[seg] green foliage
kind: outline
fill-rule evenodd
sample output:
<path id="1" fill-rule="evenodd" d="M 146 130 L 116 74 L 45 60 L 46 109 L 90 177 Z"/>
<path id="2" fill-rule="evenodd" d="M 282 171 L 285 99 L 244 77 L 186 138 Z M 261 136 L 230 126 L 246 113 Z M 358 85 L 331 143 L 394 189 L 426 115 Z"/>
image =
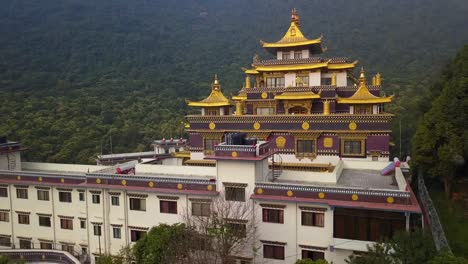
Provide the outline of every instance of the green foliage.
<path id="1" fill-rule="evenodd" d="M 436 251 L 431 237 L 418 229 L 417 231 L 411 233 L 402 231 L 397 233 L 388 241 L 380 242 L 371 247 L 368 247 L 368 252 L 360 254 L 353 254 L 345 261 L 349 264 L 368 264 L 373 263 L 396 264 L 415 264 L 426 263 L 436 255 Z"/>
<path id="2" fill-rule="evenodd" d="M 25 159 L 32 161 L 94 163 L 95 156 L 100 153 L 111 153 L 110 137 L 114 153 L 146 150 L 153 139 L 183 136 L 181 123 L 184 115 L 196 111 L 185 106 L 184 99 L 200 99 L 208 95 L 214 72 L 218 74 L 226 96 L 236 92 L 241 88 L 243 77 L 240 67 L 248 67 L 254 54 L 258 53 L 263 59 L 272 57 L 260 48 L 258 40 L 274 41 L 280 38 L 288 26 L 290 8 L 297 7 L 300 13 L 302 30 L 312 38 L 324 33 L 327 52 L 323 56 L 348 56 L 363 62 L 370 76 L 377 71 L 383 72 L 385 92 L 397 94 L 397 102 L 386 109 L 399 115 L 393 130 L 398 131 L 398 119 L 403 116 L 403 141 L 404 147 L 414 130 L 413 125 L 420 116 L 421 110 L 417 107 L 426 93 L 433 74 L 439 71 L 444 63 L 468 38 L 460 29 L 466 25 L 467 3 L 463 0 L 427 0 L 423 6 L 414 1 L 400 1 L 398 5 L 382 0 L 361 1 L 358 5 L 344 0 L 332 1 L 307 0 L 295 1 L 243 0 L 232 2 L 210 0 L 204 1 L 142 1 L 106 0 L 100 1 L 72 0 L 59 2 L 51 0 L 38 1 L 4 0 L 0 9 L 0 114 L 0 134 L 22 142 L 27 148 Z"/>
<path id="3" fill-rule="evenodd" d="M 360 254 L 356 254 L 354 253 L 348 257 L 345 261 L 349 264 L 373 264 L 377 263 L 382 264 L 396 264 L 398 263 L 395 258 L 391 254 L 391 249 L 390 245 L 385 243 L 380 242 L 371 247 L 368 246 L 368 252 Z"/>
<path id="4" fill-rule="evenodd" d="M 112 256 L 101 256 L 97 259 L 96 264 L 116 264 L 113 261 L 113 260 Z"/>
<path id="5" fill-rule="evenodd" d="M 455 256 L 447 250 L 441 250 L 433 259 L 428 262 L 428 264 L 468 264 L 468 260 L 462 257 L 457 257 Z"/>
<path id="6" fill-rule="evenodd" d="M 412 143 L 413 151 L 413 160 L 415 167 L 424 172 L 427 176 L 438 179 L 444 183 L 446 194 L 450 195 L 452 181 L 458 176 L 464 175 L 468 156 L 468 124 L 467 120 L 468 106 L 468 45 L 463 48 L 459 52 L 452 63 L 446 69 L 439 82 L 437 82 L 434 89 L 441 89 L 438 96 L 433 98 L 430 110 L 425 114 L 423 119 L 419 124 Z"/>
<path id="7" fill-rule="evenodd" d="M 8 256 L 0 255 L 0 264 L 23 264 L 26 262 L 23 260 L 11 260 Z"/>
<path id="8" fill-rule="evenodd" d="M 190 230 L 183 224 L 178 224 L 170 225 L 162 224 L 155 227 L 153 227 L 145 237 L 137 241 L 133 248 L 135 259 L 137 263 L 145 264 L 162 263 L 175 263 L 179 260 L 184 258 L 190 245 L 188 242 L 190 235 Z"/>

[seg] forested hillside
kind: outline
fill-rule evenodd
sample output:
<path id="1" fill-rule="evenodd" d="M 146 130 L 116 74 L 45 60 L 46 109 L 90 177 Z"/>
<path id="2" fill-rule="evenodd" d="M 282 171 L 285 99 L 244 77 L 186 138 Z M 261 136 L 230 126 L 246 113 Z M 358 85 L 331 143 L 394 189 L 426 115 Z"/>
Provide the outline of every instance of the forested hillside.
<path id="1" fill-rule="evenodd" d="M 30 150 L 25 153 L 28 160 L 56 162 L 91 162 L 98 153 L 110 151 L 110 136 L 114 152 L 141 150 L 148 148 L 151 139 L 166 137 L 181 137 L 183 117 L 189 110 L 184 103 L 185 98 L 198 99 L 208 94 L 214 73 L 218 73 L 223 88 L 228 95 L 237 91 L 242 86 L 243 74 L 240 68 L 250 65 L 255 52 L 263 58 L 268 56 L 260 47 L 259 40 L 277 41 L 288 27 L 291 7 L 296 7 L 300 13 L 303 30 L 311 39 L 322 34 L 328 50 L 324 56 L 346 56 L 359 60 L 370 76 L 378 71 L 384 75 L 384 91 L 396 94 L 396 103 L 387 109 L 398 115 L 395 119 L 395 131 L 402 117 L 403 152 L 407 151 L 410 137 L 423 110 L 419 107 L 431 92 L 428 87 L 434 77 L 463 44 L 468 43 L 468 3 L 464 0 L 399 0 L 391 1 L 379 0 L 335 1 L 313 0 L 289 1 L 254 0 L 223 1 L 211 0 L 182 0 L 174 1 L 152 0 L 46 0 L 40 1 L 0 0 L 0 135 L 6 135 L 13 140 L 19 140 Z M 398 144 L 398 137 L 393 140 Z"/>

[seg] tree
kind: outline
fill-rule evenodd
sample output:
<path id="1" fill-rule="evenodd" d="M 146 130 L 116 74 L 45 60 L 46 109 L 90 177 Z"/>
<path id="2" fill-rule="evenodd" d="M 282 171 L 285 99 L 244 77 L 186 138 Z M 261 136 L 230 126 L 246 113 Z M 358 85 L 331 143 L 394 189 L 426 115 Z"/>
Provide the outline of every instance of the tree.
<path id="1" fill-rule="evenodd" d="M 425 263 L 433 257 L 436 253 L 435 246 L 431 237 L 426 233 L 421 230 L 417 230 L 412 232 L 401 231 L 396 233 L 388 243 L 394 251 L 390 254 L 402 264 L 412 264 Z"/>
<path id="2" fill-rule="evenodd" d="M 227 201 L 222 197 L 218 197 L 211 201 L 210 210 L 200 215 L 194 215 L 192 207 L 192 213 L 185 214 L 184 218 L 187 225 L 197 232 L 197 243 L 201 248 L 194 250 L 190 255 L 191 263 L 230 263 L 233 256 L 239 255 L 243 252 L 250 253 L 249 251 L 255 251 L 254 244 L 254 238 L 256 221 L 253 217 L 253 206 L 248 202 L 237 202 Z"/>
<path id="3" fill-rule="evenodd" d="M 142 264 L 165 263 L 170 264 L 181 263 L 185 263 L 187 255 L 190 251 L 193 234 L 192 230 L 183 224 L 176 224 L 170 225 L 162 224 L 152 228 L 148 233 L 148 234 L 141 239 L 137 241 L 133 248 L 133 253 L 135 257 L 136 263 Z"/>
<path id="4" fill-rule="evenodd" d="M 458 257 L 454 256 L 451 252 L 445 249 L 443 249 L 432 259 L 427 263 L 430 264 L 468 264 L 468 260 L 462 257 Z"/>
<path id="5" fill-rule="evenodd" d="M 463 48 L 459 52 L 452 63 L 448 65 L 446 71 L 437 84 L 441 89 L 440 93 L 437 98 L 432 98 L 432 104 L 431 108 L 424 116 L 418 127 L 412 142 L 413 154 L 413 161 L 416 168 L 423 171 L 430 177 L 438 179 L 443 182 L 446 195 L 450 197 L 452 184 L 456 176 L 466 174 L 466 161 L 468 157 L 468 125 L 467 121 L 468 105 L 468 78 L 468 45 Z"/>
<path id="6" fill-rule="evenodd" d="M 372 264 L 376 263 L 383 264 L 400 264 L 391 254 L 392 247 L 387 243 L 379 242 L 371 246 L 367 246 L 368 252 L 360 254 L 356 254 L 354 253 L 348 257 L 345 261 L 349 264 Z"/>

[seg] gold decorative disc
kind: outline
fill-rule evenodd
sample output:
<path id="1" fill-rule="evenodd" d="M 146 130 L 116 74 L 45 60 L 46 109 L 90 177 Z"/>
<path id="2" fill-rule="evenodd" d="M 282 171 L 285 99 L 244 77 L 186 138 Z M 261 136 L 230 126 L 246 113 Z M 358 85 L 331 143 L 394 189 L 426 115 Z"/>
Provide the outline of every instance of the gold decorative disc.
<path id="1" fill-rule="evenodd" d="M 359 197 L 357 196 L 359 195 L 353 194 L 351 198 L 352 198 L 353 201 L 357 201 Z"/>
<path id="2" fill-rule="evenodd" d="M 212 130 L 216 128 L 216 124 L 212 122 L 209 124 L 209 129 Z"/>
<path id="3" fill-rule="evenodd" d="M 350 122 L 352 123 L 349 123 L 349 129 L 352 130 L 356 130 L 357 126 L 358 125 L 354 122 Z"/>
<path id="4" fill-rule="evenodd" d="M 213 185 L 208 185 L 207 188 L 208 191 L 212 191 L 213 189 Z"/>
<path id="5" fill-rule="evenodd" d="M 256 192 L 258 193 L 256 194 L 263 194 L 263 189 L 262 188 L 258 188 Z"/>
<path id="6" fill-rule="evenodd" d="M 329 148 L 331 148 L 333 145 L 333 138 L 324 138 L 324 147 Z"/>
<path id="7" fill-rule="evenodd" d="M 254 129 L 256 130 L 260 129 L 261 126 L 259 122 L 255 122 L 253 126 Z"/>
<path id="8" fill-rule="evenodd" d="M 269 95 L 265 92 L 264 91 L 261 95 L 262 100 L 263 99 L 266 99 L 268 96 Z"/>
<path id="9" fill-rule="evenodd" d="M 302 129 L 304 130 L 308 130 L 310 127 L 309 123 L 308 122 L 304 122 L 302 125 Z"/>
<path id="10" fill-rule="evenodd" d="M 282 136 L 280 136 L 276 138 L 276 144 L 277 148 L 281 148 L 281 149 L 285 147 L 286 139 Z"/>
<path id="11" fill-rule="evenodd" d="M 21 176 L 17 176 L 17 180 L 21 180 Z"/>
<path id="12" fill-rule="evenodd" d="M 387 203 L 393 204 L 394 202 L 394 198 L 390 196 L 391 197 L 387 197 L 386 202 L 387 200 Z"/>
<path id="13" fill-rule="evenodd" d="M 234 150 L 231 154 L 232 157 L 236 158 L 238 155 L 239 154 L 235 151 Z"/>
<path id="14" fill-rule="evenodd" d="M 154 188 L 154 182 L 150 181 L 149 183 L 148 181 L 148 186 L 152 188 L 153 186 Z"/>
<path id="15" fill-rule="evenodd" d="M 318 193 L 318 197 L 321 199 L 325 198 L 325 194 L 323 192 L 319 192 L 321 193 Z"/>
<path id="16" fill-rule="evenodd" d="M 288 198 L 289 197 L 293 196 L 293 193 L 290 189 L 287 193 Z"/>
<path id="17" fill-rule="evenodd" d="M 41 182 L 43 181 L 43 178 L 42 177 L 38 177 L 38 181 Z"/>
<path id="18" fill-rule="evenodd" d="M 177 183 L 177 189 L 179 189 L 179 190 L 183 188 L 183 185 L 179 183 L 178 185 Z"/>
<path id="19" fill-rule="evenodd" d="M 126 180 L 122 180 L 121 183 L 121 184 L 125 186 L 127 184 Z"/>
<path id="20" fill-rule="evenodd" d="M 101 179 L 97 178 L 99 179 L 96 179 L 96 183 L 99 184 L 101 183 Z"/>
<path id="21" fill-rule="evenodd" d="M 63 183 L 65 182 L 65 179 L 63 178 L 61 178 L 60 182 Z"/>

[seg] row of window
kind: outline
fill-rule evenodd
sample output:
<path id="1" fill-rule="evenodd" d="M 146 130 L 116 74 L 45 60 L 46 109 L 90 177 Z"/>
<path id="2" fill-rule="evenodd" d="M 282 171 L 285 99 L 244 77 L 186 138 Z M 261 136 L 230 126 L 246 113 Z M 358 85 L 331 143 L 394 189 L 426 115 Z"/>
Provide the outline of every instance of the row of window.
<path id="1" fill-rule="evenodd" d="M 305 226 L 309 226 L 324 227 L 324 213 L 320 212 L 301 211 L 301 225 Z M 284 210 L 280 209 L 276 209 L 262 208 L 262 218 L 263 222 L 284 224 Z"/>
<path id="2" fill-rule="evenodd" d="M 363 145 L 361 140 L 343 140 L 343 155 L 363 155 Z M 296 140 L 296 154 L 301 155 L 316 154 L 316 140 Z M 204 147 L 206 151 L 212 151 L 215 145 L 219 144 L 219 139 L 204 139 Z M 265 114 L 272 115 L 274 108 L 264 107 L 257 107 L 257 114 Z M 297 110 L 291 109 L 295 111 Z"/>
<path id="3" fill-rule="evenodd" d="M 269 259 L 273 259 L 284 260 L 285 258 L 285 247 L 280 245 L 270 245 L 264 244 L 263 247 L 263 257 Z M 324 252 L 320 251 L 306 250 L 302 250 L 302 259 L 310 259 L 315 261 L 320 259 L 324 259 Z"/>
<path id="4" fill-rule="evenodd" d="M 302 51 L 294 51 L 294 59 L 299 59 L 303 58 L 303 56 Z M 283 60 L 287 59 L 291 59 L 291 57 L 292 57 L 290 52 L 283 52 L 282 54 L 282 58 Z"/>
<path id="5" fill-rule="evenodd" d="M 33 248 L 33 244 L 31 240 L 27 239 L 19 239 L 19 248 L 22 249 L 31 249 Z M 61 244 L 60 246 L 60 250 L 68 252 L 73 255 L 77 256 L 77 252 L 74 249 L 74 245 L 68 244 Z M 10 237 L 0 236 L 0 246 L 9 247 L 11 247 L 11 241 Z M 39 242 L 39 248 L 42 249 L 50 249 L 48 250 L 54 249 L 53 244 L 52 242 L 40 241 Z M 81 249 L 81 254 L 87 254 L 87 247 L 82 246 Z"/>

